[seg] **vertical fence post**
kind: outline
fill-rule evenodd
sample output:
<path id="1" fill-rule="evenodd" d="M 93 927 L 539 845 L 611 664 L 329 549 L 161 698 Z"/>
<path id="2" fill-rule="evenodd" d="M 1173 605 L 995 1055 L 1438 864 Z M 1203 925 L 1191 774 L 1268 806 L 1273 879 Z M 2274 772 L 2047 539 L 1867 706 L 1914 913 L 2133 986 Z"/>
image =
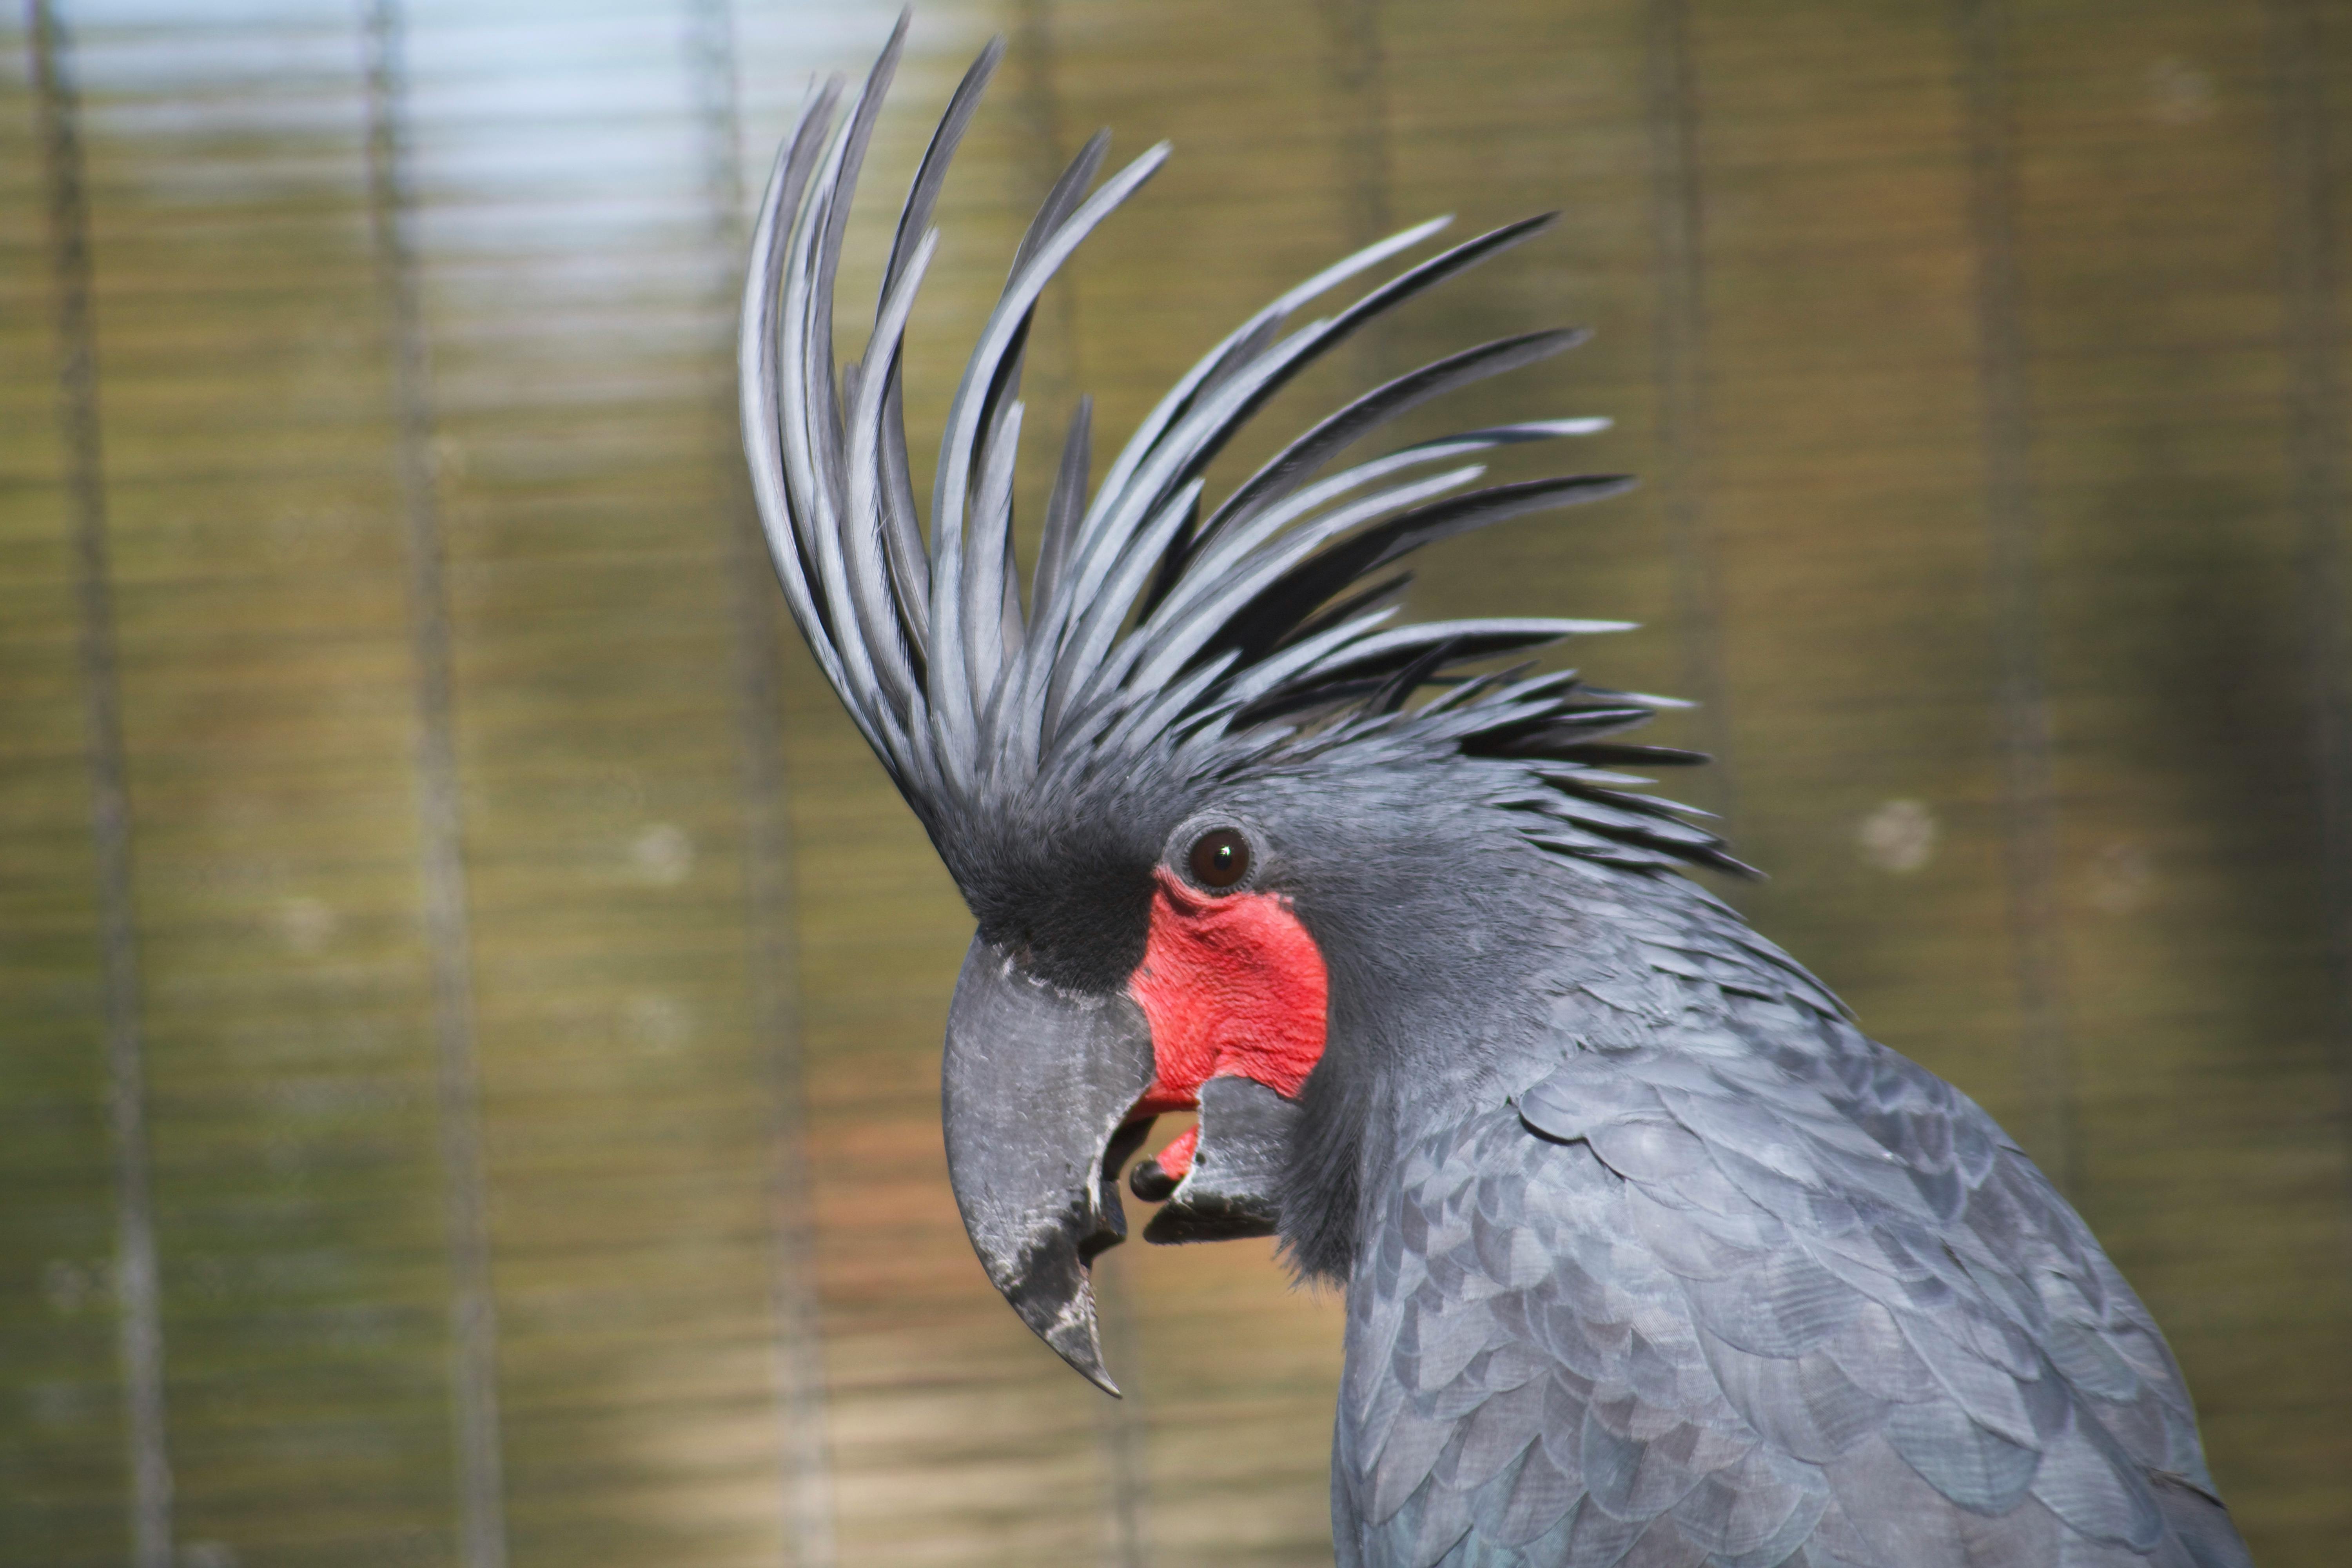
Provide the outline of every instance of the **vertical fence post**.
<path id="1" fill-rule="evenodd" d="M 115 1279 L 131 1492 L 132 1568 L 172 1568 L 173 1486 L 166 1441 L 163 1338 L 146 1114 L 137 937 L 132 900 L 131 826 L 110 580 L 91 285 L 92 272 L 78 95 L 69 67 L 69 40 L 50 0 L 28 0 L 28 34 L 47 191 L 58 332 L 61 355 L 58 408 L 79 615 L 79 663 L 91 791 L 91 827 L 98 886 L 103 1030 L 116 1186 Z"/>
<path id="2" fill-rule="evenodd" d="M 399 0 L 367 0 L 363 28 L 367 65 L 368 163 L 372 232 L 391 337 L 398 480 L 408 545 L 408 615 L 415 686 L 415 781 L 417 799 L 421 893 L 431 974 L 450 1287 L 453 1415 L 459 1512 L 459 1560 L 465 1568 L 505 1568 L 507 1554 L 497 1363 L 498 1340 L 476 1043 L 462 815 L 455 754 L 451 636 L 435 468 L 429 375 L 419 284 L 405 111 L 404 22 Z"/>
<path id="3" fill-rule="evenodd" d="M 793 1568 L 831 1568 L 835 1560 L 821 1313 L 805 1142 L 804 1070 L 799 1026 L 793 858 L 778 669 L 778 597 L 736 438 L 732 374 L 721 376 L 713 417 L 727 545 L 723 557 L 733 626 L 737 765 L 752 1025 L 763 1047 L 771 1097 L 768 1174 L 771 1302 L 784 1532 Z M 732 0 L 691 0 L 687 15 L 686 51 L 708 202 L 721 363 L 731 367 L 736 298 L 748 242 Z"/>
<path id="4" fill-rule="evenodd" d="M 1697 784 L 1719 816 L 1734 818 L 1738 795 L 1721 650 L 1721 599 L 1707 511 L 1706 321 L 1702 184 L 1698 166 L 1700 121 L 1685 0 L 1651 0 L 1647 8 L 1645 109 L 1651 159 L 1650 211 L 1658 291 L 1653 336 L 1653 370 L 1661 462 L 1657 483 L 1674 558 L 1674 598 L 1683 659 L 1682 689 L 1696 704 L 1701 748 L 1714 759 Z"/>
<path id="5" fill-rule="evenodd" d="M 2291 494 L 2300 534 L 2296 563 L 2304 596 L 2305 684 L 2331 992 L 2331 1026 L 2342 1112 L 2352 1112 L 2352 715 L 2347 712 L 2347 660 L 2352 660 L 2352 637 L 2347 637 L 2342 517 L 2347 498 L 2344 450 L 2347 409 L 2338 357 L 2343 350 L 2338 308 L 2324 47 L 2317 8 L 2305 0 L 2269 0 L 2266 9 L 2270 87 L 2274 130 L 2284 342 L 2290 374 L 2287 441 Z"/>
<path id="6" fill-rule="evenodd" d="M 2008 65 L 2010 18 L 2004 0 L 1963 0 L 1958 14 L 1970 174 L 1969 217 L 1977 272 L 1978 352 L 1989 584 L 1998 661 L 1998 721 L 2002 762 L 2006 893 L 2025 1087 L 2036 1131 L 2034 1156 L 2062 1191 L 2076 1195 L 2080 1177 L 2071 1052 L 2065 1024 L 2061 918 L 2055 897 L 2056 809 L 2053 795 L 2052 718 L 2042 660 L 2039 549 L 2041 532 L 2032 489 L 2030 415 L 2022 317 L 2023 283 L 2016 232 L 2013 133 Z"/>
<path id="7" fill-rule="evenodd" d="M 1143 1568 L 1148 1559 L 1145 1515 L 1149 1487 L 1146 1435 L 1139 1409 L 1141 1389 L 1134 1366 L 1138 1340 L 1124 1258 L 1112 1252 L 1097 1258 L 1091 1268 L 1099 1333 L 1106 1359 L 1125 1378 L 1129 1398 L 1095 1397 L 1096 1447 L 1102 1476 L 1102 1561 L 1106 1568 Z M 1029 166 L 1041 191 L 1060 176 L 1066 158 L 1051 0 L 1022 0 L 1012 21 L 1009 55 Z M 1060 401 L 1075 401 L 1080 381 L 1076 289 L 1070 277 L 1055 278 L 1040 311 L 1052 311 L 1060 344 L 1058 363 L 1043 365 L 1038 380 Z"/>

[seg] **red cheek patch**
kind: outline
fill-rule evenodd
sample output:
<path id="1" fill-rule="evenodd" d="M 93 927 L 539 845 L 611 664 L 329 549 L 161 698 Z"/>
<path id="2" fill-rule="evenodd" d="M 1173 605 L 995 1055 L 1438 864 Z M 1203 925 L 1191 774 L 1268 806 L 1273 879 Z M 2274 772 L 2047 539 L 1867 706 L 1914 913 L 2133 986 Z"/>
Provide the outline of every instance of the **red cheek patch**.
<path id="1" fill-rule="evenodd" d="M 1158 872 L 1146 955 L 1128 984 L 1130 994 L 1145 1013 L 1151 1030 L 1157 1077 L 1133 1112 L 1139 1116 L 1196 1108 L 1199 1087 L 1213 1076 L 1245 1076 L 1293 1099 L 1315 1066 L 1325 1046 L 1328 979 L 1320 952 L 1285 900 L 1269 893 L 1205 896 L 1163 868 Z"/>

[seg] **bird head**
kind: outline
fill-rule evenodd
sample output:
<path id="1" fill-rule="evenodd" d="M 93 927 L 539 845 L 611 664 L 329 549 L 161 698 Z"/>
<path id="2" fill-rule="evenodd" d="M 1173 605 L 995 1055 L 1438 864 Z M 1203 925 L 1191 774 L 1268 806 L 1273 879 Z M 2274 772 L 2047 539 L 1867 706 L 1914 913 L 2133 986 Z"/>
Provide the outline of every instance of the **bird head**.
<path id="1" fill-rule="evenodd" d="M 859 91 L 817 88 L 779 153 L 756 229 L 740 342 L 743 428 L 756 500 L 787 601 L 821 668 L 929 834 L 978 923 L 948 1015 L 942 1111 L 950 1178 L 969 1236 L 991 1279 L 1041 1338 L 1108 1392 L 1087 1270 L 1126 1231 L 1118 1176 L 1164 1113 L 1197 1111 L 1198 1125 L 1134 1170 L 1134 1191 L 1161 1203 L 1146 1238 L 1185 1242 L 1279 1233 L 1304 1270 L 1329 1268 L 1369 1110 L 1413 1065 L 1393 1051 L 1402 1010 L 1465 1016 L 1492 975 L 1475 964 L 1434 974 L 1430 957 L 1475 952 L 1511 927 L 1513 889 L 1549 864 L 1653 869 L 1695 860 L 1732 866 L 1716 840 L 1616 768 L 1698 759 L 1618 738 L 1666 703 L 1501 660 L 1620 623 L 1536 618 L 1396 624 L 1401 558 L 1427 543 L 1506 519 L 1617 494 L 1630 480 L 1596 474 L 1478 488 L 1482 453 L 1597 431 L 1602 419 L 1550 419 L 1479 429 L 1334 466 L 1382 424 L 1439 394 L 1572 347 L 1580 332 L 1537 331 L 1469 348 L 1368 392 L 1316 423 L 1213 505 L 1202 475 L 1241 426 L 1293 377 L 1370 320 L 1539 231 L 1549 217 L 1506 226 L 1405 268 L 1330 317 L 1294 326 L 1300 308 L 1428 242 L 1446 220 L 1423 224 L 1352 255 L 1275 300 L 1208 352 L 1094 480 L 1089 405 L 1076 409 L 1024 585 L 1012 525 L 1022 354 L 1039 293 L 1083 239 L 1162 163 L 1164 144 L 1098 184 L 1108 137 L 1092 139 L 1043 202 L 950 405 L 925 529 L 915 501 L 900 410 L 903 332 L 937 238 L 929 223 L 950 160 L 1003 47 L 992 43 L 959 87 L 911 183 L 862 357 L 837 364 L 832 342 L 836 272 L 852 189 L 904 36 L 905 22 Z"/>

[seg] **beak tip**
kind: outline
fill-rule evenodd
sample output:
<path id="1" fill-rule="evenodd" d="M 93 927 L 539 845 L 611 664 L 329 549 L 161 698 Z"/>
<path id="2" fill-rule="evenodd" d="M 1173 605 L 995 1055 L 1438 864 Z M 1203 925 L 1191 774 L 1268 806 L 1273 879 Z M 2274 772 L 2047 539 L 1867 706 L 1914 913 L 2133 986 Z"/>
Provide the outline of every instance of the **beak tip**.
<path id="1" fill-rule="evenodd" d="M 1007 1291 L 1008 1298 L 1034 1332 L 1078 1373 L 1111 1397 L 1124 1397 L 1104 1364 L 1097 1313 L 1090 1280 L 1082 1279 L 1076 1290 L 1060 1300 Z"/>
<path id="2" fill-rule="evenodd" d="M 1099 1353 L 1099 1347 L 1090 1342 L 1077 1354 L 1057 1342 L 1053 1346 L 1069 1366 L 1102 1392 L 1114 1398 L 1123 1398 L 1123 1394 L 1104 1365 Z"/>

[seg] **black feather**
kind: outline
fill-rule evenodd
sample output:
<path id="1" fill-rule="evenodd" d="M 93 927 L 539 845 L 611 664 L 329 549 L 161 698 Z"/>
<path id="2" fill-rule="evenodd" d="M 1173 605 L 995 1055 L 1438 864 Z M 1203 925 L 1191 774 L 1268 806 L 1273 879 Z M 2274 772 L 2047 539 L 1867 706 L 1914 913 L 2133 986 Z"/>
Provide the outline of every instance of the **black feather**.
<path id="1" fill-rule="evenodd" d="M 1424 545 L 1533 511 L 1604 499 L 1632 488 L 1633 480 L 1619 476 L 1579 476 L 1496 487 L 1410 511 L 1323 550 L 1284 574 L 1235 616 L 1205 652 L 1238 651 L 1245 661 L 1255 660 L 1288 640 L 1312 613 L 1348 585 Z"/>

